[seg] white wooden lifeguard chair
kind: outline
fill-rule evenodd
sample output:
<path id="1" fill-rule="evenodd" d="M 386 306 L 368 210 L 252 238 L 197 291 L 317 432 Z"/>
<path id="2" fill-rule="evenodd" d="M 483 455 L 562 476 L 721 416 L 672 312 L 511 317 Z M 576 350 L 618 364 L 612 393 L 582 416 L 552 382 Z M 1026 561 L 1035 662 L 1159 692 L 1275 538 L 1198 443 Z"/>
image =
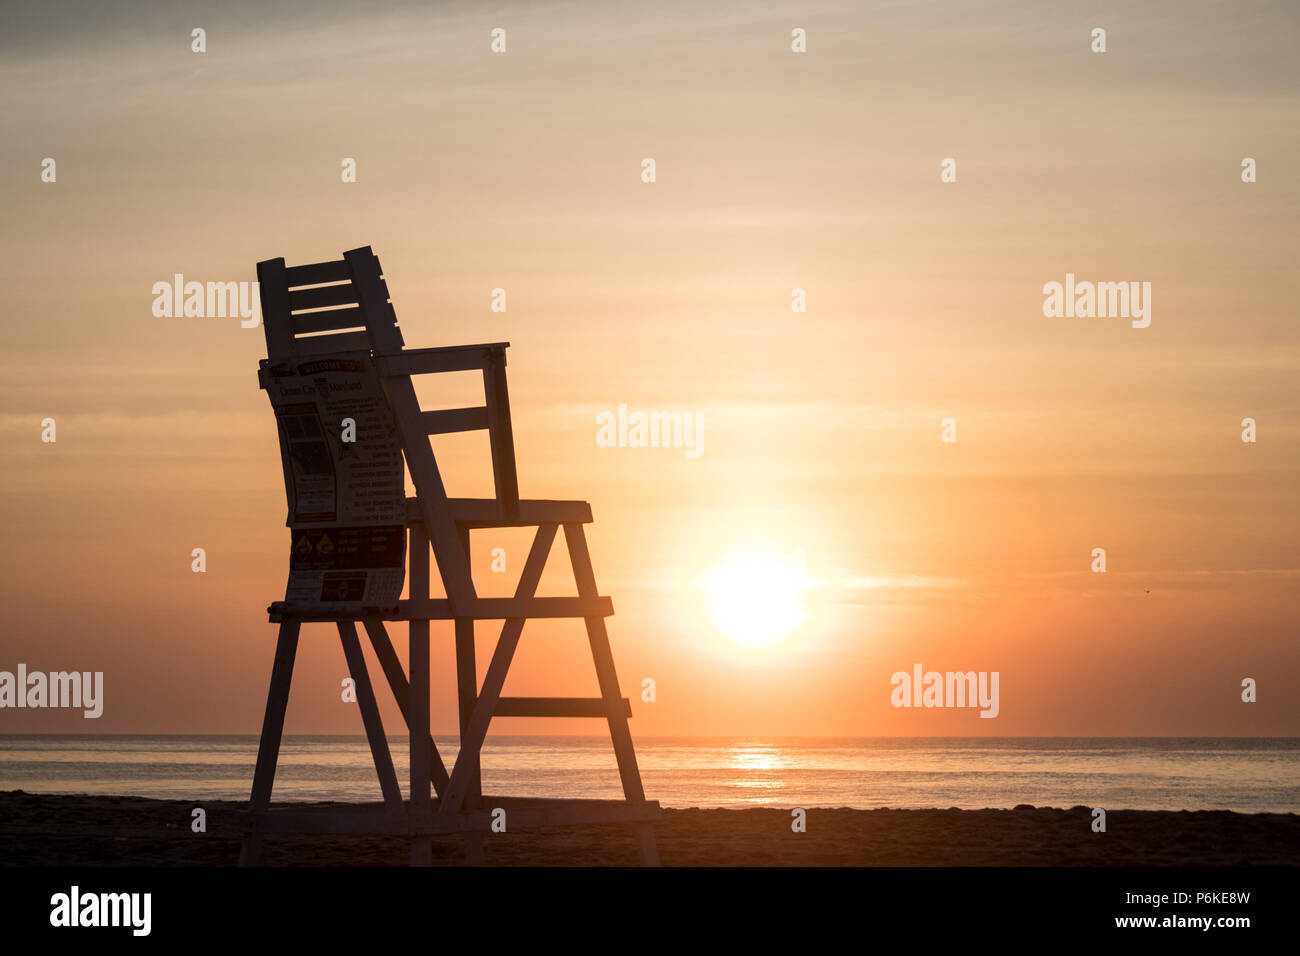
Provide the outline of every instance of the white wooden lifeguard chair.
<path id="1" fill-rule="evenodd" d="M 610 598 L 599 595 L 583 528 L 593 517 L 587 501 L 519 499 L 505 370 L 506 343 L 406 350 L 377 257 L 365 246 L 332 261 L 289 267 L 279 258 L 257 264 L 268 356 L 258 372 L 277 417 L 292 533 L 289 584 L 285 598 L 268 609 L 279 631 L 240 860 L 242 866 L 258 864 L 264 832 L 399 834 L 410 837 L 412 865 L 429 865 L 434 834 L 464 833 L 468 862 L 482 862 L 484 836 L 504 809 L 507 831 L 536 826 L 621 822 L 633 825 L 643 864 L 658 864 L 653 828 L 660 805 L 645 798 L 628 725 L 630 702 L 621 696 L 604 620 L 613 613 Z M 383 809 L 338 811 L 271 809 L 271 796 L 301 626 L 326 622 L 337 627 L 383 794 Z M 514 799 L 481 794 L 480 754 L 492 717 L 599 717 L 607 719 L 624 794 L 622 801 Z M 528 618 L 583 618 L 601 693 L 599 698 L 501 697 L 502 688 L 525 623 Z M 537 527 L 514 598 L 480 598 L 476 592 L 469 561 L 471 528 Z M 449 773 L 430 733 L 430 620 L 453 621 L 461 745 Z M 478 429 L 489 431 L 496 497 L 484 499 L 448 499 L 429 436 Z M 404 803 L 359 640 L 356 624 L 363 626 L 410 732 L 410 798 Z M 465 370 L 482 370 L 486 403 L 477 407 L 422 411 L 411 376 Z M 562 527 L 576 582 L 576 597 L 537 597 L 535 592 L 558 528 Z M 476 620 L 505 621 L 481 687 L 477 682 L 474 630 Z M 403 671 L 384 622 L 409 622 L 409 675 Z M 430 598 L 431 550 L 446 597 Z M 403 460 L 417 494 L 405 497 Z M 409 597 L 399 599 L 409 554 Z"/>

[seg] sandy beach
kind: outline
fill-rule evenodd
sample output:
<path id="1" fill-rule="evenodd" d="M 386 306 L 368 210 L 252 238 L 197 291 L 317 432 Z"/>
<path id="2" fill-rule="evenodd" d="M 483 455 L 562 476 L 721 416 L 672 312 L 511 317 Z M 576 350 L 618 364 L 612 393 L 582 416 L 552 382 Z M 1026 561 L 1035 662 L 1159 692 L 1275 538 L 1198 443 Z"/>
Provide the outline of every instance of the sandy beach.
<path id="1" fill-rule="evenodd" d="M 904 810 L 808 809 L 807 833 L 791 833 L 789 811 L 772 809 L 666 809 L 656 831 L 664 865 L 695 866 L 1195 866 L 1300 865 L 1300 816 L 1293 814 L 1246 814 L 1223 811 L 1111 811 L 1106 834 L 1091 832 L 1088 808 L 1058 809 L 1023 807 L 1011 810 Z M 130 797 L 47 795 L 0 791 L 0 866 L 232 866 L 238 860 L 241 803 L 214 801 L 202 804 Z M 619 825 L 492 834 L 487 837 L 487 863 L 505 866 L 635 866 L 638 852 L 631 831 Z M 400 838 L 276 835 L 266 837 L 264 863 L 274 866 L 405 866 L 409 844 Z M 464 859 L 460 841 L 448 837 L 434 841 L 435 865 L 459 865 Z M 207 833 L 190 832 L 191 811 L 199 805 L 207 812 Z"/>

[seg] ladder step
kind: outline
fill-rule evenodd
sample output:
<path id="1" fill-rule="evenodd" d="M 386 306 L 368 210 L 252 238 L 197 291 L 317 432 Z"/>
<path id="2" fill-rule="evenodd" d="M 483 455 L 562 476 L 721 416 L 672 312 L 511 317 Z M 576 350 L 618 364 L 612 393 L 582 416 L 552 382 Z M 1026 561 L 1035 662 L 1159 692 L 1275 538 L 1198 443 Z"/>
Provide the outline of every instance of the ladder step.
<path id="1" fill-rule="evenodd" d="M 478 598 L 470 604 L 470 614 L 460 616 L 477 619 L 610 617 L 614 614 L 611 597 L 606 596 L 586 597 Z M 399 619 L 451 619 L 457 616 L 452 613 L 451 604 L 448 599 L 427 599 L 423 601 L 409 600 L 399 602 Z"/>
<path id="2" fill-rule="evenodd" d="M 421 425 L 428 434 L 433 435 L 487 429 L 491 427 L 486 406 L 474 406 L 476 407 L 457 408 L 423 411 L 420 416 Z"/>
<path id="3" fill-rule="evenodd" d="M 589 717 L 602 718 L 610 716 L 603 698 L 575 698 L 501 697 L 494 709 L 494 717 Z M 631 717 L 630 699 L 621 698 L 621 717 Z"/>

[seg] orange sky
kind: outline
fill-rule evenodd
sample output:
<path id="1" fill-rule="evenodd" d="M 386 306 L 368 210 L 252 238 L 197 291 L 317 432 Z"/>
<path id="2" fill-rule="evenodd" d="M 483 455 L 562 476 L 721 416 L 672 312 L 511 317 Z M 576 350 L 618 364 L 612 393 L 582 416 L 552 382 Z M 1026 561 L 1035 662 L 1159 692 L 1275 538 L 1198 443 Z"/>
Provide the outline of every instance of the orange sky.
<path id="1" fill-rule="evenodd" d="M 57 22 L 28 10 L 2 38 L 5 374 L 0 390 L 2 668 L 104 670 L 106 713 L 96 722 L 66 712 L 0 711 L 0 732 L 256 732 L 262 715 L 275 631 L 263 609 L 283 594 L 288 538 L 274 422 L 254 376 L 264 337 L 231 319 L 157 319 L 151 312 L 153 282 L 253 280 L 256 260 L 318 261 L 370 243 L 381 258 L 408 346 L 510 340 L 509 373 L 522 493 L 592 501 L 591 541 L 625 695 L 653 676 L 659 700 L 634 704 L 634 734 L 1292 735 L 1300 724 L 1300 538 L 1295 250 L 1297 137 L 1296 11 L 1288 5 L 1101 4 L 1080 16 L 1046 3 L 1005 3 L 977 12 L 956 4 L 637 6 L 568 5 L 320 7 L 166 5 L 116 14 L 89 3 Z M 719 633 L 705 611 L 707 573 L 745 546 L 803 556 L 813 588 L 802 628 L 774 646 L 750 650 Z M 332 630 L 305 632 L 287 730 L 360 733 L 356 708 L 338 700 L 344 662 Z M 594 694 L 591 662 L 578 625 L 527 627 L 506 694 Z M 913 667 L 1001 672 L 1001 714 L 891 708 L 889 675 Z M 594 416 L 619 405 L 703 414 L 705 452 L 596 447 Z M 1043 283 L 1081 278 L 1152 282 L 1153 322 L 1042 317 Z M 524 539 L 480 531 L 474 541 L 481 594 L 508 593 L 523 562 Z M 479 436 L 448 441 L 444 461 L 454 495 L 487 492 Z M 435 625 L 435 730 L 454 729 L 449 624 Z M 501 721 L 498 732 L 597 732 L 597 722 Z M 511 574 L 491 575 L 486 552 L 506 546 Z M 508 28 L 508 54 L 488 52 L 493 26 Z M 1089 52 L 1091 27 L 1108 28 L 1109 52 Z M 808 30 L 808 54 L 790 53 L 791 28 Z M 1259 680 L 1259 703 L 1239 702 L 1245 676 Z M 1240 182 L 1243 156 L 1258 160 L 1259 182 Z M 190 52 L 192 27 L 207 29 L 208 53 Z M 190 573 L 192 548 L 207 549 L 208 573 Z M 357 159 L 358 182 L 339 182 L 342 158 Z M 791 313 L 791 288 L 807 289 L 808 312 Z M 1108 573 L 1089 572 L 1094 547 L 1107 549 Z M 1258 420 L 1258 443 L 1239 441 L 1245 416 Z M 943 158 L 957 159 L 957 183 L 939 182 Z M 489 311 L 494 287 L 508 290 L 508 312 Z M 45 416 L 57 419 L 57 444 L 39 441 Z M 45 156 L 57 159 L 57 183 L 39 181 Z M 640 182 L 642 158 L 656 158 L 657 182 Z M 957 443 L 939 441 L 946 417 L 957 421 Z M 482 665 L 496 624 L 480 624 Z"/>

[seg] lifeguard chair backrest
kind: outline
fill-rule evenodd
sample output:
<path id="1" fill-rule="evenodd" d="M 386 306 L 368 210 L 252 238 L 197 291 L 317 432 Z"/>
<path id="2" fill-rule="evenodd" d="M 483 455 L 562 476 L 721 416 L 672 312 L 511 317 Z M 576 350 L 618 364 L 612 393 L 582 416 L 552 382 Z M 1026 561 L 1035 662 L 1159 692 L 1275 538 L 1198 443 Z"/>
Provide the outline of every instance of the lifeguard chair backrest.
<path id="1" fill-rule="evenodd" d="M 391 448 L 376 455 L 393 464 L 392 479 L 367 518 L 388 526 L 408 519 L 402 472 L 403 459 L 409 471 L 428 541 L 432 542 L 445 589 L 455 608 L 470 609 L 476 594 L 468 562 L 430 441 L 430 435 L 485 429 L 489 431 L 498 514 L 507 521 L 519 518 L 519 498 L 505 374 L 505 343 L 406 351 L 377 257 L 368 245 L 345 253 L 342 260 L 287 267 L 282 258 L 259 262 L 258 271 L 268 356 L 258 376 L 281 417 L 295 411 L 301 395 L 309 395 L 331 436 L 345 412 L 323 406 L 331 393 L 373 397 L 374 415 L 384 417 Z M 486 404 L 469 408 L 422 411 L 411 375 L 477 369 L 483 373 Z M 294 477 L 308 465 L 286 452 L 286 493 L 291 503 L 289 524 L 296 528 L 317 521 L 343 521 L 341 514 L 315 511 L 315 493 L 295 493 Z M 294 375 L 326 376 L 322 386 L 314 380 L 301 391 L 283 380 Z M 325 589 L 318 600 L 337 605 L 357 592 L 350 584 L 347 598 L 339 598 L 340 589 Z M 353 373 L 358 377 L 336 388 L 329 377 Z M 284 421 L 281 434 L 282 446 L 296 443 Z M 339 447 L 334 472 L 342 471 L 345 451 Z M 347 463 L 359 461 L 352 448 L 347 448 Z M 369 427 L 364 434 L 373 439 L 381 432 Z"/>
<path id="2" fill-rule="evenodd" d="M 344 259 L 286 267 L 283 257 L 259 262 L 257 267 L 264 331 L 271 362 L 324 354 L 375 350 L 378 354 L 400 351 L 403 342 L 377 257 L 368 246 L 345 253 Z"/>
<path id="3" fill-rule="evenodd" d="M 291 533 L 289 571 L 284 600 L 272 606 L 273 619 L 287 613 L 361 614 L 396 609 L 404 583 L 407 515 L 403 451 L 396 424 L 373 355 L 401 351 L 402 341 L 376 257 L 368 247 L 348 253 L 340 260 L 286 268 L 283 258 L 257 264 L 268 355 L 262 363 L 258 381 L 267 392 L 277 420 Z"/>

